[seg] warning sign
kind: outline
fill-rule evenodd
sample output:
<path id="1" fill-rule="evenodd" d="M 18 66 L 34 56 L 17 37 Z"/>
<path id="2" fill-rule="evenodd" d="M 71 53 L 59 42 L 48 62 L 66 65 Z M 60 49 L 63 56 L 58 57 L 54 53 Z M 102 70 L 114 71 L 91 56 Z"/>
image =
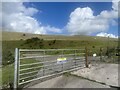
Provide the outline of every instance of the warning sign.
<path id="1" fill-rule="evenodd" d="M 58 58 L 57 61 L 58 64 L 66 63 L 67 62 L 67 58 Z"/>
<path id="2" fill-rule="evenodd" d="M 95 53 L 94 52 L 93 57 L 96 57 L 98 55 Z"/>

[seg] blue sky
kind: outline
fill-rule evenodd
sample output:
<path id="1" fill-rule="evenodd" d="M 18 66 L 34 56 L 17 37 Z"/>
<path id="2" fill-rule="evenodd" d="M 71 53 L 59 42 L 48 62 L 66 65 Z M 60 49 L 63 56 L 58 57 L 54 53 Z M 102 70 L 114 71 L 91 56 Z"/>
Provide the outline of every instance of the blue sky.
<path id="1" fill-rule="evenodd" d="M 17 3 L 16 7 L 20 7 L 20 8 L 16 8 L 11 15 L 20 15 L 21 17 L 22 18 L 17 18 L 18 16 L 15 17 L 19 20 L 19 22 L 17 23 L 22 24 L 17 26 L 17 25 L 18 24 L 14 23 L 18 21 L 11 16 L 12 19 L 11 22 L 7 22 L 7 24 L 11 24 L 10 25 L 6 25 L 6 21 L 5 21 L 3 17 L 3 25 L 11 30 L 15 31 L 35 33 L 38 34 L 58 34 L 71 35 L 80 34 L 80 35 L 105 36 L 112 35 L 116 37 L 118 36 L 117 14 L 117 10 L 116 6 L 117 5 L 112 2 L 28 2 L 24 3 L 21 3 L 19 6 Z M 6 10 L 5 14 L 6 13 L 8 12 L 6 8 L 9 8 L 6 6 L 11 6 L 9 5 L 11 4 L 7 5 L 6 4 L 6 3 L 2 5 L 5 9 L 3 12 Z M 18 27 L 20 27 L 23 26 L 23 31 L 20 31 L 20 29 L 18 29 Z M 23 19 L 24 20 L 26 21 L 23 22 Z M 32 24 L 36 24 L 32 26 Z M 13 3 L 14 5 L 16 4 L 14 3 Z M 21 23 L 20 20 L 21 20 L 22 20 Z M 34 26 L 34 31 L 33 29 Z M 18 9 L 18 13 L 17 11 Z M 29 20 L 28 18 L 29 16 Z"/>
<path id="2" fill-rule="evenodd" d="M 100 14 L 101 11 L 106 10 L 111 10 L 112 8 L 112 2 L 65 2 L 67 3 L 63 2 L 46 2 L 48 3 L 42 2 L 44 3 L 40 2 L 39 3 L 37 2 L 31 2 L 29 3 L 24 3 L 26 7 L 34 7 L 41 11 L 41 12 L 36 14 L 34 17 L 42 22 L 44 25 L 49 24 L 56 27 L 63 28 L 67 23 L 68 22 L 70 13 L 75 10 L 75 9 L 79 7 L 83 8 L 85 7 L 89 7 L 94 11 L 94 15 L 96 15 Z"/>

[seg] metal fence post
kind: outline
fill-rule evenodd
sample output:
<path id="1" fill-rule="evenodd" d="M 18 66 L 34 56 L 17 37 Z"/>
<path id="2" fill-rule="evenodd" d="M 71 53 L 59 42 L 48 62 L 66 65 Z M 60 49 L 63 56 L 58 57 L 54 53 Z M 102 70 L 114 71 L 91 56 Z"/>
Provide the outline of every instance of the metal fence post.
<path id="1" fill-rule="evenodd" d="M 87 68 L 88 66 L 88 51 L 86 46 L 85 48 L 85 64 Z"/>
<path id="2" fill-rule="evenodd" d="M 43 63 L 44 61 L 43 66 L 43 77 L 45 74 L 45 50 L 43 53 Z"/>
<path id="3" fill-rule="evenodd" d="M 63 58 L 63 49 L 62 52 L 61 58 Z M 63 70 L 63 61 L 62 63 L 62 72 Z"/>
<path id="4" fill-rule="evenodd" d="M 75 49 L 74 53 L 75 65 L 75 67 L 77 67 L 76 62 L 76 51 Z"/>
<path id="5" fill-rule="evenodd" d="M 14 89 L 16 90 L 18 87 L 18 70 L 19 58 L 19 49 L 17 47 L 15 50 L 15 57 L 14 70 Z"/>

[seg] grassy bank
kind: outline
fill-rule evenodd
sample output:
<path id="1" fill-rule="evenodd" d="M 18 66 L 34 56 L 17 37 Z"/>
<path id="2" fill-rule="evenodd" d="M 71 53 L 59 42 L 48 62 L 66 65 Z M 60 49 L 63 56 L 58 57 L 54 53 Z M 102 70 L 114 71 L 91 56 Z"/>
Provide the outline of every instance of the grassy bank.
<path id="1" fill-rule="evenodd" d="M 8 65 L 2 68 L 2 87 L 5 88 L 9 88 L 9 83 L 13 83 L 14 79 L 14 65 L 12 64 L 10 65 Z"/>

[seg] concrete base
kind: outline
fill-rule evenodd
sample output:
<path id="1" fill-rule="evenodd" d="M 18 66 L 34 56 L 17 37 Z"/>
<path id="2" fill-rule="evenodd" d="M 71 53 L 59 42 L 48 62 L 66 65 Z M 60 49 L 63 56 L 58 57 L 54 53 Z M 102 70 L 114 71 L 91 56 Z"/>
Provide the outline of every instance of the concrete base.
<path id="1" fill-rule="evenodd" d="M 71 72 L 71 74 L 84 77 L 85 78 L 92 80 L 96 80 L 95 81 L 103 83 L 107 85 L 118 87 L 119 86 L 118 83 L 118 64 L 97 64 L 95 65 L 91 65 L 91 67 L 89 68 L 84 68 L 77 71 Z"/>
<path id="2" fill-rule="evenodd" d="M 73 76 L 62 76 L 64 75 L 57 77 L 43 82 L 35 85 L 33 86 L 27 87 L 30 88 L 111 88 L 109 86 L 98 83 L 91 81 L 83 79 L 79 77 Z"/>

